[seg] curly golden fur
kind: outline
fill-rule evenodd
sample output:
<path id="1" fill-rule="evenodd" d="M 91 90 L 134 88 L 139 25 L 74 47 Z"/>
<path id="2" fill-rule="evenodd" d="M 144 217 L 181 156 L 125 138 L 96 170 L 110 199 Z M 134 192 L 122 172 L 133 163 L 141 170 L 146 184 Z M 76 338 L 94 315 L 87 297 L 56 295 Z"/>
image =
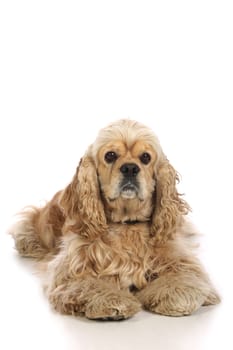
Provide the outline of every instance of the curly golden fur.
<path id="1" fill-rule="evenodd" d="M 32 207 L 24 212 L 21 219 L 11 231 L 17 249 L 22 256 L 32 257 L 44 261 L 44 279 L 45 291 L 52 306 L 60 312 L 66 314 L 83 315 L 92 319 L 120 319 L 130 317 L 142 308 L 164 315 L 178 316 L 191 314 L 203 305 L 215 304 L 219 302 L 219 298 L 207 275 L 193 251 L 192 237 L 195 233 L 186 218 L 190 208 L 186 202 L 177 191 L 176 184 L 179 179 L 177 173 L 164 154 L 157 138 L 151 130 L 139 123 L 131 120 L 119 120 L 100 131 L 95 142 L 90 146 L 82 159 L 70 184 L 63 190 L 59 192 L 42 208 Z"/>

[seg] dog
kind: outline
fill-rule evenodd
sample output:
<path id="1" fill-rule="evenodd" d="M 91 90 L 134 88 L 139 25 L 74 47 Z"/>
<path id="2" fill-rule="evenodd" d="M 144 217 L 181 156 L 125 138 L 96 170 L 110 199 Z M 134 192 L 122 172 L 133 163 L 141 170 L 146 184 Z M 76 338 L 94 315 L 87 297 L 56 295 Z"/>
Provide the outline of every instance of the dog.
<path id="1" fill-rule="evenodd" d="M 220 299 L 207 274 L 194 252 L 193 237 L 195 233 L 187 217 L 190 207 L 178 192 L 176 187 L 179 177 L 176 171 L 165 156 L 158 139 L 151 129 L 133 120 L 123 119 L 111 124 L 100 131 L 95 141 L 87 150 L 80 163 L 72 180 L 65 189 L 60 191 L 42 208 L 32 207 L 21 213 L 21 217 L 11 231 L 17 250 L 21 256 L 34 258 L 44 266 L 44 289 L 49 301 L 55 310 L 61 313 L 82 316 L 92 319 L 114 320 L 127 319 L 143 308 L 154 313 L 171 316 L 190 315 L 202 306 L 218 304 Z"/>

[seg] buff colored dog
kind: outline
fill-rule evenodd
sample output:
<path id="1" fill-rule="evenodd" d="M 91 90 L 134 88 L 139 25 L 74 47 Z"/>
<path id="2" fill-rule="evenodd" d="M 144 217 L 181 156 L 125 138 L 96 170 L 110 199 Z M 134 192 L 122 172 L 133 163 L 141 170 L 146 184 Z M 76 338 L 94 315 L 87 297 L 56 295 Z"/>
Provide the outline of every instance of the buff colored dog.
<path id="1" fill-rule="evenodd" d="M 158 314 L 174 316 L 189 315 L 202 306 L 218 304 L 219 298 L 200 262 L 195 255 L 192 241 L 195 234 L 186 217 L 190 209 L 186 202 L 177 191 L 176 184 L 179 179 L 177 173 L 164 154 L 157 137 L 150 129 L 139 123 L 131 120 L 118 120 L 100 131 L 95 141 L 87 150 L 81 161 L 71 182 L 65 189 L 55 194 L 51 201 L 41 208 L 32 207 L 21 214 L 21 219 L 11 230 L 17 250 L 22 256 L 36 258 L 40 264 L 43 260 L 45 274 L 44 281 L 46 294 L 53 307 L 62 314 L 82 315 L 92 319 L 124 319 L 132 316 L 142 308 Z"/>

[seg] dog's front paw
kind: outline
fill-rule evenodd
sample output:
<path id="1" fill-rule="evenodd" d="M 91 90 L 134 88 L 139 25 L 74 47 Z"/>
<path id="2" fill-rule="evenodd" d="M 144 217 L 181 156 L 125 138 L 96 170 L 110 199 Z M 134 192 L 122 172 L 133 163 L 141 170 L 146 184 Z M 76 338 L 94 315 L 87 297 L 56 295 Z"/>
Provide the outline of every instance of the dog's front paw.
<path id="1" fill-rule="evenodd" d="M 141 309 L 141 305 L 139 301 L 135 297 L 131 295 L 126 292 L 122 292 L 115 293 L 109 293 L 101 295 L 97 295 L 86 305 L 86 309 L 85 313 L 86 317 L 90 319 L 113 320 L 117 320 L 126 319 L 132 316 L 136 313 Z"/>
<path id="2" fill-rule="evenodd" d="M 163 276 L 154 281 L 144 289 L 138 293 L 138 297 L 145 309 L 160 314 L 171 316 L 179 316 L 188 315 L 199 309 L 202 305 L 206 305 L 210 292 L 210 288 L 206 282 L 195 279 L 183 278 L 167 276 Z M 215 300 L 217 304 L 217 295 Z"/>
<path id="3" fill-rule="evenodd" d="M 202 305 L 204 301 L 203 297 L 199 291 L 189 287 L 184 288 L 180 287 L 181 288 L 176 288 L 165 291 L 162 292 L 159 297 L 155 294 L 151 296 L 149 301 L 144 304 L 145 308 L 153 312 L 164 315 L 171 316 L 181 316 L 188 315 L 192 313 L 198 309 Z"/>

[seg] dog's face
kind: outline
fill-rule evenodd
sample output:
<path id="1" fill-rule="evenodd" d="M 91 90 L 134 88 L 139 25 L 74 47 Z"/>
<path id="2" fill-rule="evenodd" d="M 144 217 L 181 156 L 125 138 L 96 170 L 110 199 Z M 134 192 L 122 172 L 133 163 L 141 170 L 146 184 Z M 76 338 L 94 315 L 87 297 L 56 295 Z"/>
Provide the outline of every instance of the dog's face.
<path id="1" fill-rule="evenodd" d="M 108 224 L 112 222 L 116 223 L 139 222 L 149 222 L 151 235 L 156 235 L 157 239 L 164 241 L 172 235 L 181 217 L 187 213 L 189 208 L 186 202 L 182 200 L 176 189 L 176 183 L 178 179 L 178 175 L 165 156 L 158 140 L 154 133 L 148 128 L 141 124 L 131 120 L 119 120 L 100 131 L 94 143 L 89 147 L 80 164 L 72 181 L 61 194 L 59 202 L 63 212 L 72 224 L 70 230 L 86 236 L 94 237 L 107 231 Z"/>
<path id="2" fill-rule="evenodd" d="M 96 169 L 101 196 L 103 200 L 106 213 L 109 220 L 115 222 L 140 221 L 149 221 L 156 202 L 152 200 L 155 193 L 157 182 L 156 170 L 162 155 L 162 151 L 158 140 L 151 130 L 138 123 L 128 120 L 122 120 L 101 130 L 90 150 L 90 155 L 94 162 Z"/>
<path id="3" fill-rule="evenodd" d="M 122 140 L 113 140 L 102 146 L 97 153 L 98 162 L 97 168 L 101 189 L 106 199 L 111 202 L 119 198 L 128 200 L 137 198 L 140 202 L 146 200 L 154 190 L 155 186 L 155 176 L 154 171 L 155 163 L 157 159 L 157 155 L 154 149 L 146 142 L 142 140 L 138 140 L 129 146 Z"/>

